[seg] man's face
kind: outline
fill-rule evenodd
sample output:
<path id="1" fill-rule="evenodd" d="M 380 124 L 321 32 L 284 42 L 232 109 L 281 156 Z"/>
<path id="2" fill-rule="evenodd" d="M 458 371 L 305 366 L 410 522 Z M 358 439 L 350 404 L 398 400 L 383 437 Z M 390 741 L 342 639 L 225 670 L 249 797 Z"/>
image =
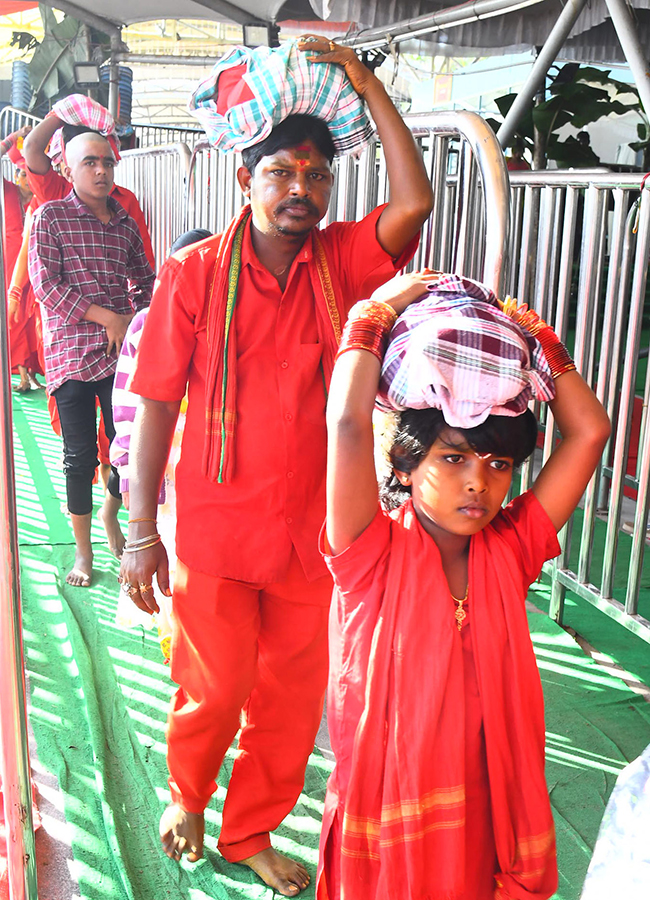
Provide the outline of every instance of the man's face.
<path id="1" fill-rule="evenodd" d="M 238 175 L 240 185 L 245 195 L 250 199 L 255 227 L 263 233 L 298 237 L 309 232 L 327 213 L 333 181 L 333 176 L 329 162 L 316 148 L 310 140 L 297 146 L 280 150 L 274 154 L 263 157 L 252 174 L 244 167 L 240 168 Z"/>
<path id="2" fill-rule="evenodd" d="M 81 134 L 69 141 L 65 149 L 66 160 L 63 170 L 65 177 L 71 181 L 78 196 L 82 199 L 101 200 L 108 196 L 114 185 L 114 168 L 116 164 L 110 144 L 102 136 L 91 134 Z"/>

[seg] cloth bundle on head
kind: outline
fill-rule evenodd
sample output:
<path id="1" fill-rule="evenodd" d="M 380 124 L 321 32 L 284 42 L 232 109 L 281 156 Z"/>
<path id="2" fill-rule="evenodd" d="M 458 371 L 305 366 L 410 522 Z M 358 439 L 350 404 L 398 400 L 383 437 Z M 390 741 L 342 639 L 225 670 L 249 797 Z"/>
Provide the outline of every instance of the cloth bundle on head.
<path id="1" fill-rule="evenodd" d="M 107 109 L 92 99 L 80 94 L 73 94 L 57 102 L 48 115 L 55 115 L 65 123 L 76 126 L 83 125 L 99 133 L 108 140 L 116 160 L 120 160 L 119 141 L 116 131 L 114 119 Z M 53 136 L 47 153 L 55 166 L 63 160 L 63 141 L 62 130 L 58 129 Z"/>
<path id="2" fill-rule="evenodd" d="M 274 126 L 292 114 L 311 114 L 324 120 L 328 125 L 338 154 L 360 153 L 374 133 L 363 103 L 341 66 L 329 63 L 309 62 L 306 53 L 298 50 L 296 42 L 292 41 L 274 49 L 263 47 L 253 49 L 238 47 L 217 63 L 208 78 L 201 82 L 190 99 L 189 109 L 199 120 L 213 146 L 221 151 L 239 151 L 265 140 Z"/>
<path id="3" fill-rule="evenodd" d="M 502 312 L 493 291 L 469 278 L 446 274 L 434 283 L 421 300 L 408 306 L 393 328 L 383 363 L 377 403 L 378 407 L 386 410 L 399 411 L 409 408 L 441 408 L 447 424 L 456 428 L 470 428 L 481 424 L 490 415 L 516 416 L 523 413 L 531 399 L 546 401 L 555 397 L 555 384 L 539 341 Z"/>

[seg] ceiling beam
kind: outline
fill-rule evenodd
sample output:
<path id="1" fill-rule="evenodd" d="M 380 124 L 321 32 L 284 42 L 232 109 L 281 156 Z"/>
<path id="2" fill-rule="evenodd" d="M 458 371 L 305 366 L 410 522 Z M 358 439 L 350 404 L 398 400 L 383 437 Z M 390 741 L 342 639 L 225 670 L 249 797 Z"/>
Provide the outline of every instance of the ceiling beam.
<path id="1" fill-rule="evenodd" d="M 253 21 L 269 21 L 259 16 L 244 9 L 239 6 L 225 0 L 194 0 L 198 5 L 224 16 L 229 21 L 239 24 L 244 24 Z"/>
<path id="2" fill-rule="evenodd" d="M 112 37 L 121 39 L 120 23 L 98 16 L 67 0 L 44 0 L 45 5 L 59 10 L 107 34 Z"/>

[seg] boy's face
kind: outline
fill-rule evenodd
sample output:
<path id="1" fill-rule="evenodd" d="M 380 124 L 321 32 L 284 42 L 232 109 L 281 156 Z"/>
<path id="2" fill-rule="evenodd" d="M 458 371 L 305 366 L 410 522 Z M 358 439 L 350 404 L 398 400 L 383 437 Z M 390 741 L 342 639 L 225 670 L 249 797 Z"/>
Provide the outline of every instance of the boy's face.
<path id="1" fill-rule="evenodd" d="M 255 168 L 254 173 L 242 166 L 238 173 L 239 183 L 245 195 L 250 199 L 255 227 L 265 234 L 272 233 L 296 237 L 308 233 L 326 215 L 333 183 L 333 176 L 329 162 L 317 149 L 311 141 L 306 141 L 302 145 L 280 150 L 272 155 L 263 157 Z"/>
<path id="2" fill-rule="evenodd" d="M 73 186 L 80 199 L 101 200 L 109 196 L 114 184 L 114 170 L 116 163 L 110 144 L 103 137 L 93 134 L 81 134 L 69 141 L 65 149 L 65 163 L 63 167 L 63 173 Z"/>
<path id="3" fill-rule="evenodd" d="M 411 484 L 413 503 L 418 519 L 426 531 L 434 538 L 444 532 L 468 537 L 482 530 L 498 514 L 511 484 L 513 469 L 513 459 L 509 457 L 498 457 L 491 454 L 479 454 L 470 447 L 461 433 L 452 429 L 445 429 L 435 442 L 427 455 L 409 475 L 395 471 L 396 476 L 404 484 Z"/>

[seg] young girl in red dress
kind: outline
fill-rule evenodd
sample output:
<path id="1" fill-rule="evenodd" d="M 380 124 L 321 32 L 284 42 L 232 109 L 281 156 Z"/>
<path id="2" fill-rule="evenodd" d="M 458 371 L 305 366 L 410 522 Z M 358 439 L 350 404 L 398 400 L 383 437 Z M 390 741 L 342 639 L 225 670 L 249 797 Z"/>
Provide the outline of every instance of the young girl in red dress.
<path id="1" fill-rule="evenodd" d="M 330 638 L 331 668 L 327 718 L 337 765 L 328 786 L 322 835 L 317 900 L 547 900 L 557 887 L 554 828 L 544 773 L 544 720 L 542 690 L 527 625 L 525 602 L 527 590 L 546 560 L 560 552 L 556 534 L 573 512 L 598 462 L 609 433 L 608 417 L 552 330 L 533 314 L 509 308 L 529 346 L 541 344 L 546 360 L 551 410 L 563 438 L 529 490 L 502 509 L 516 467 L 534 450 L 536 435 L 534 416 L 510 403 L 471 428 L 450 427 L 439 408 L 407 409 L 402 412 L 390 456 L 392 468 L 387 494 L 392 513 L 381 507 L 376 476 L 372 419 L 386 339 L 398 315 L 437 281 L 427 272 L 395 278 L 351 312 L 333 373 L 328 404 L 327 518 L 322 548 L 335 579 Z M 457 400 L 452 393 L 441 405 L 449 419 Z M 482 374 L 477 392 L 487 383 Z"/>

